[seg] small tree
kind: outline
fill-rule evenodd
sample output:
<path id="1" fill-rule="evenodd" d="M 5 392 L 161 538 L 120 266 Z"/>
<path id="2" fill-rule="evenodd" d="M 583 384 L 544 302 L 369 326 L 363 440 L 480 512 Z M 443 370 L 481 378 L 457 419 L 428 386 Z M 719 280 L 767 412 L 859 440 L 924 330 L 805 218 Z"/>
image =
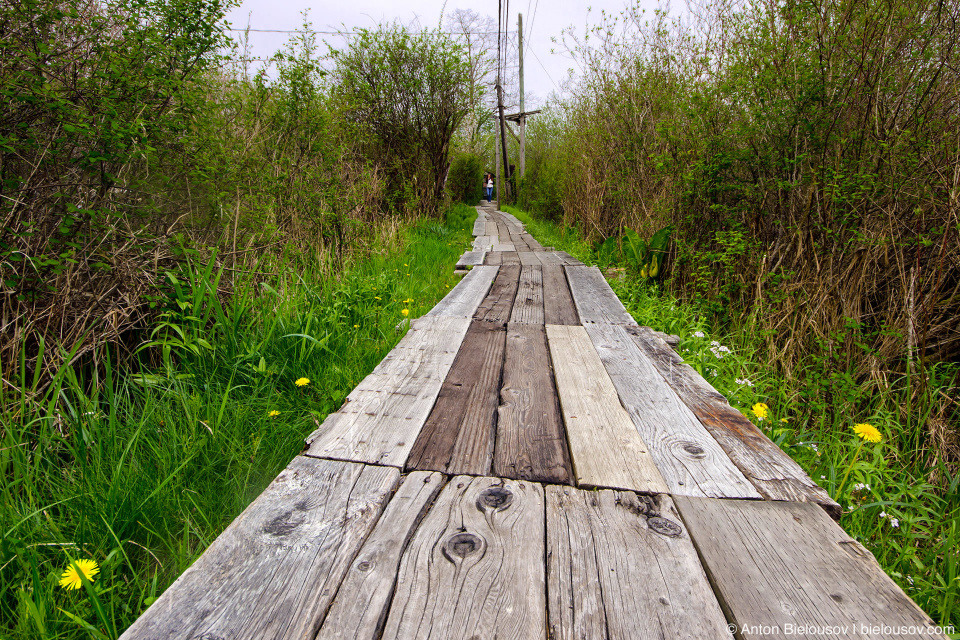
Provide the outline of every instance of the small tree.
<path id="1" fill-rule="evenodd" d="M 451 138 L 470 108 L 471 83 L 468 62 L 461 46 L 441 31 L 412 32 L 402 25 L 382 25 L 376 30 L 359 30 L 344 51 L 334 51 L 335 64 L 333 93 L 348 124 L 359 137 L 369 159 L 381 166 L 386 177 L 388 205 L 392 210 L 436 214 L 442 204 L 448 168 Z"/>

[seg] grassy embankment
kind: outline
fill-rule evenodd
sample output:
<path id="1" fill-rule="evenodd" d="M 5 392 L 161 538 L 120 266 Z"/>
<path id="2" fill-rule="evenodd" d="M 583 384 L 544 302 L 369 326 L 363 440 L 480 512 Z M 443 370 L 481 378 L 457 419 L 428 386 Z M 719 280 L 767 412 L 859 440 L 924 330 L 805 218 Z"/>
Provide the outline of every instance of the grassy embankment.
<path id="1" fill-rule="evenodd" d="M 239 287 L 227 307 L 213 293 L 220 275 L 198 261 L 178 277 L 177 295 L 151 335 L 155 345 L 139 353 L 140 370 L 112 365 L 108 348 L 99 355 L 105 377 L 64 366 L 40 402 L 11 399 L 3 404 L 4 441 L 0 444 L 0 462 L 8 472 L 0 496 L 3 565 L 0 586 L 0 636 L 15 638 L 115 638 L 212 542 L 302 448 L 303 440 L 399 340 L 398 322 L 424 314 L 456 283 L 452 265 L 470 242 L 475 210 L 462 204 L 449 209 L 445 225 L 434 221 L 403 229 L 391 245 L 331 276 L 312 264 L 275 266 L 280 275 L 265 285 Z M 57 585 L 70 560 L 94 559 L 101 569 L 91 588 L 69 591 Z"/>
<path id="2" fill-rule="evenodd" d="M 960 476 L 944 465 L 931 465 L 924 446 L 931 409 L 937 397 L 951 386 L 957 367 L 941 365 L 926 370 L 922 394 L 910 389 L 910 378 L 893 390 L 857 383 L 854 371 L 841 376 L 825 374 L 827 355 L 811 356 L 804 361 L 801 374 L 789 380 L 774 376 L 755 325 L 743 324 L 723 329 L 708 325 L 709 314 L 628 272 L 622 279 L 611 279 L 611 285 L 639 324 L 680 336 L 679 354 L 791 456 L 845 508 L 840 524 L 851 535 L 871 550 L 887 573 L 939 624 L 960 626 L 960 567 L 956 551 L 960 538 Z M 517 216 L 540 242 L 567 251 L 589 265 L 597 262 L 589 246 L 573 228 L 562 228 L 507 205 L 503 209 Z M 884 438 L 876 445 L 859 439 L 851 427 L 862 422 L 875 426 Z M 832 385 L 833 405 L 818 404 L 823 385 Z M 897 417 L 913 393 L 914 400 L 906 422 Z M 769 407 L 763 419 L 752 409 L 759 402 Z"/>

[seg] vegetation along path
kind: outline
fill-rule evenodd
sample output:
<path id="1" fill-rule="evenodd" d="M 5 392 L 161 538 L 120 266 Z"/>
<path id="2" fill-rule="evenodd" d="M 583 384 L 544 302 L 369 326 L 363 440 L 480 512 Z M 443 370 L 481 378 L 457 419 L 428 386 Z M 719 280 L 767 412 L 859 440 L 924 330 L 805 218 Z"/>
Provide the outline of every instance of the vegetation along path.
<path id="1" fill-rule="evenodd" d="M 933 622 L 880 568 L 872 555 L 834 523 L 840 507 L 798 466 L 672 351 L 662 335 L 635 323 L 597 269 L 538 243 L 514 217 L 485 205 L 474 223 L 475 246 L 459 262 L 472 268 L 448 296 L 423 317 L 412 321 L 405 337 L 306 441 L 307 447 L 174 584 L 124 633 L 123 638 L 666 638 L 781 637 L 938 637 Z"/>

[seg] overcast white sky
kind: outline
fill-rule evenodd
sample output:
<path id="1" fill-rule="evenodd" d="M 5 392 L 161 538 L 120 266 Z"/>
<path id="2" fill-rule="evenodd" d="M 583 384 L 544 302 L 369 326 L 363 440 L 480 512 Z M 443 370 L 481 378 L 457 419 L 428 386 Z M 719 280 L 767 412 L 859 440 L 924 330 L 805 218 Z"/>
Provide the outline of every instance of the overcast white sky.
<path id="1" fill-rule="evenodd" d="M 242 5 L 227 16 L 234 28 L 243 29 L 249 21 L 251 29 L 276 30 L 296 30 L 302 24 L 301 11 L 310 9 L 310 18 L 315 31 L 331 31 L 347 27 L 372 27 L 381 22 L 390 22 L 396 19 L 407 25 L 418 19 L 420 25 L 429 28 L 437 26 L 443 10 L 448 15 L 457 8 L 470 9 L 482 15 L 489 15 L 496 21 L 498 6 L 495 0 L 482 0 L 472 3 L 460 0 L 409 0 L 403 3 L 389 0 L 342 0 L 338 3 L 306 0 L 244 0 Z M 516 31 L 518 12 L 524 15 L 525 59 L 525 85 L 527 96 L 527 109 L 535 108 L 560 85 L 575 62 L 562 54 L 562 46 L 550 42 L 551 36 L 559 39 L 562 29 L 573 25 L 581 35 L 588 20 L 595 24 L 601 11 L 620 13 L 628 0 L 593 0 L 589 2 L 578 2 L 574 0 L 514 0 L 509 6 L 511 31 Z M 252 32 L 250 36 L 253 56 L 265 58 L 286 45 L 289 34 Z M 343 40 L 335 36 L 322 36 L 335 45 Z M 640 0 L 652 10 L 655 0 Z M 588 7 L 592 10 L 588 19 Z"/>

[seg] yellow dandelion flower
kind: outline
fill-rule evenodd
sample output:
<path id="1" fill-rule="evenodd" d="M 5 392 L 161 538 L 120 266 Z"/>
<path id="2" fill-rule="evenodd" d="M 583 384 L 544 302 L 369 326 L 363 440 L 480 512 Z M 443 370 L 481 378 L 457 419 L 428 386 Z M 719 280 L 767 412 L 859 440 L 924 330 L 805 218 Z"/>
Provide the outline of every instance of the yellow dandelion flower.
<path id="1" fill-rule="evenodd" d="M 295 381 L 296 386 L 300 387 L 304 387 L 310 383 L 309 379 L 305 377 L 301 377 Z"/>
<path id="2" fill-rule="evenodd" d="M 377 296 L 375 296 L 376 301 L 377 300 L 381 300 L 381 297 Z"/>
<path id="3" fill-rule="evenodd" d="M 280 412 L 277 410 L 270 410 L 268 414 L 269 417 L 275 417 L 280 415 Z"/>
<path id="4" fill-rule="evenodd" d="M 409 265 L 406 263 L 405 263 L 402 265 L 406 267 Z"/>
<path id="5" fill-rule="evenodd" d="M 788 423 L 789 421 L 789 419 L 787 418 L 781 418 L 780 421 L 782 423 Z"/>
<path id="6" fill-rule="evenodd" d="M 756 403 L 752 408 L 753 413 L 754 413 L 758 420 L 763 420 L 767 418 L 769 414 L 769 407 L 764 403 Z"/>
<path id="7" fill-rule="evenodd" d="M 401 314 L 406 317 L 407 316 L 410 314 L 409 309 L 405 309 L 407 308 L 401 310 Z"/>
<path id="8" fill-rule="evenodd" d="M 353 325 L 355 329 L 357 329 L 361 326 L 358 324 L 354 324 L 356 325 Z"/>
<path id="9" fill-rule="evenodd" d="M 92 582 L 99 569 L 97 562 L 91 559 L 83 559 L 71 562 L 70 566 L 62 573 L 59 585 L 68 590 L 76 590 L 81 588 L 82 584 L 81 572 L 87 580 Z"/>
<path id="10" fill-rule="evenodd" d="M 882 435 L 873 425 L 866 423 L 858 423 L 853 426 L 854 432 L 862 439 L 872 443 L 879 443 L 882 439 Z"/>

